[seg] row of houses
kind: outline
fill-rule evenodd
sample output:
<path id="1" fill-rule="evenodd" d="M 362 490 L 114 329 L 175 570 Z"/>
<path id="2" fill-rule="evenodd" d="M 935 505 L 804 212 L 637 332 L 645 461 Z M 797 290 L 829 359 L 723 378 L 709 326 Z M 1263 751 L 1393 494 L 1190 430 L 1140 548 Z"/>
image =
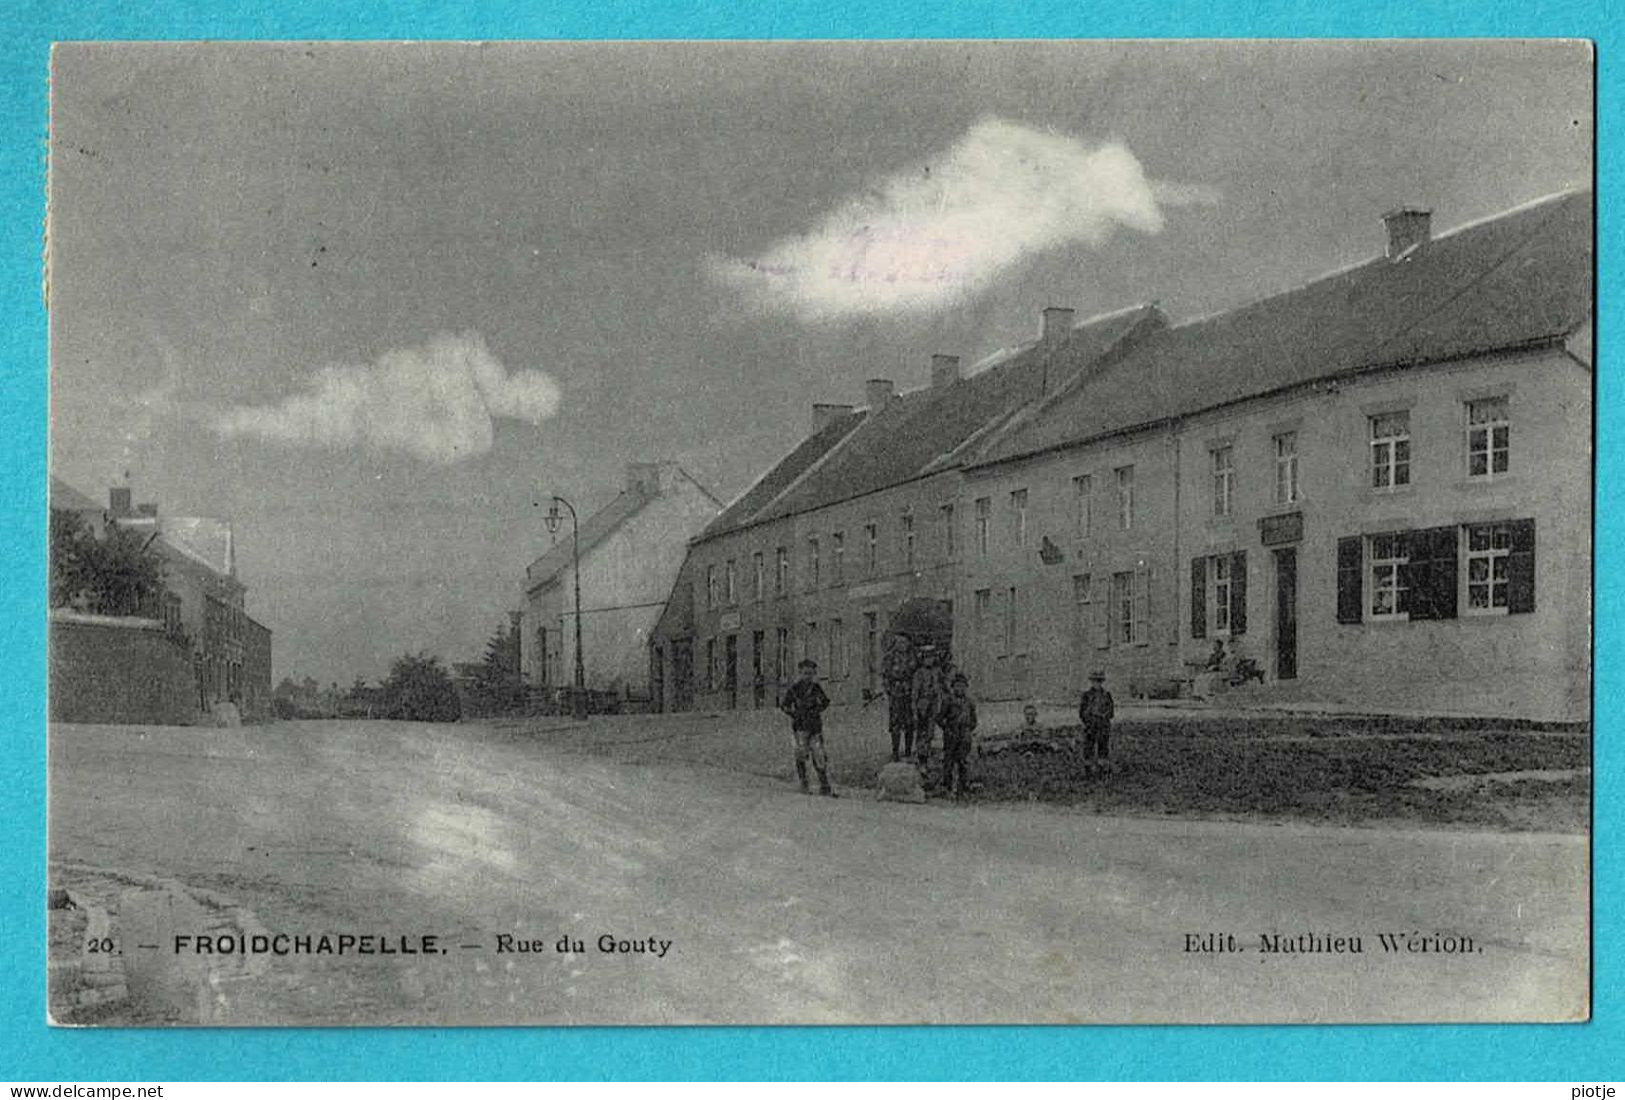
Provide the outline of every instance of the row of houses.
<path id="1" fill-rule="evenodd" d="M 162 564 L 163 591 L 130 622 L 112 623 L 99 616 L 77 616 L 71 608 L 53 609 L 53 646 L 73 635 L 72 660 L 52 649 L 52 714 L 65 720 L 135 721 L 148 719 L 133 712 L 121 717 L 136 700 L 153 696 L 142 687 L 169 675 L 169 650 L 176 651 L 187 688 L 186 698 L 167 701 L 161 712 L 166 720 L 197 720 L 214 714 L 217 704 L 233 703 L 243 718 L 258 719 L 271 715 L 272 632 L 245 612 L 246 586 L 238 576 L 233 529 L 228 519 L 160 515 L 156 504 L 133 504 L 129 487 L 113 487 L 105 506 L 55 476 L 50 481 L 49 507 L 54 511 L 75 513 L 98 539 L 114 526 L 137 535 Z M 130 631 L 138 628 L 161 635 L 167 646 L 130 647 Z"/>
<path id="2" fill-rule="evenodd" d="M 657 709 L 771 707 L 802 655 L 813 656 L 833 700 L 856 704 L 879 690 L 880 643 L 891 615 L 908 599 L 936 599 L 952 614 L 955 657 L 984 697 L 1069 699 L 1096 667 L 1119 694 L 1154 697 L 1184 692 L 1218 640 L 1262 670 L 1270 697 L 1407 710 L 1581 719 L 1589 715 L 1593 244 L 1593 195 L 1581 190 L 1434 236 L 1428 212 L 1406 207 L 1386 215 L 1383 253 L 1363 263 L 1235 309 L 1175 323 L 1152 303 L 1077 322 L 1069 309 L 1045 309 L 1036 341 L 961 369 L 956 356 L 932 356 L 928 386 L 900 394 L 889 380 L 869 380 L 862 405 L 816 404 L 806 437 L 714 518 L 701 503 L 658 535 L 626 540 L 618 552 L 648 571 L 635 628 L 588 646 L 601 659 L 609 647 Z M 543 611 L 560 644 L 527 629 L 527 671 L 556 683 L 567 673 L 565 612 Z M 532 607 L 560 595 L 569 553 L 556 551 L 533 567 Z M 629 602 L 606 577 L 584 586 L 612 605 Z M 682 555 L 660 540 L 703 522 Z"/>

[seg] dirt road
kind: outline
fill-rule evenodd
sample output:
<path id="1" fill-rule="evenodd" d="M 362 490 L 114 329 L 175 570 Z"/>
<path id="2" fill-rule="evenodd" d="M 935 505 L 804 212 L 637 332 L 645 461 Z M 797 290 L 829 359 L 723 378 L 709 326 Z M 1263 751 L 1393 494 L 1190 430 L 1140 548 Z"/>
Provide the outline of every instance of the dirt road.
<path id="1" fill-rule="evenodd" d="M 1583 836 L 1324 828 L 1116 818 L 1043 808 L 919 806 L 806 796 L 762 776 L 594 759 L 479 726 L 309 721 L 227 731 L 57 726 L 52 729 L 51 858 L 171 878 L 242 902 L 270 933 L 437 937 L 444 955 L 274 957 L 259 978 L 232 988 L 225 1022 L 337 1024 L 1311 1021 L 1573 1019 L 1586 1013 L 1586 842 Z M 644 949 L 601 952 L 599 937 Z M 1260 950 L 1268 938 L 1308 952 Z M 1399 934 L 1399 951 L 1385 951 L 1381 934 Z"/>

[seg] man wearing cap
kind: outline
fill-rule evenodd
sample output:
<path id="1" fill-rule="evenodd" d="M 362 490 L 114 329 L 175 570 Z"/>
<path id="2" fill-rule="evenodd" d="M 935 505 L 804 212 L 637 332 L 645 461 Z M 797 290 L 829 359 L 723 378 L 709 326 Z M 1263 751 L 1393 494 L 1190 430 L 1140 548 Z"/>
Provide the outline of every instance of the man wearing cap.
<path id="1" fill-rule="evenodd" d="M 787 689 L 780 702 L 780 709 L 791 718 L 796 767 L 802 792 L 810 794 L 807 767 L 809 758 L 818 774 L 821 794 L 833 797 L 834 793 L 829 780 L 827 758 L 822 735 L 822 714 L 830 702 L 825 692 L 816 682 L 817 663 L 808 657 L 799 663 L 800 678 Z"/>
<path id="2" fill-rule="evenodd" d="M 891 743 L 891 758 L 893 762 L 912 757 L 914 750 L 915 726 L 911 691 L 916 662 L 913 646 L 904 635 L 894 633 L 887 636 L 883 661 L 883 677 L 889 708 L 888 721 Z"/>
<path id="3" fill-rule="evenodd" d="M 1084 733 L 1085 772 L 1109 770 L 1109 744 L 1110 728 L 1115 712 L 1113 696 L 1104 688 L 1105 673 L 1098 670 L 1090 673 L 1091 686 L 1084 692 L 1080 701 L 1079 714 Z"/>
<path id="4" fill-rule="evenodd" d="M 914 714 L 914 741 L 916 760 L 924 778 L 929 775 L 929 764 L 935 727 L 939 721 L 947 687 L 940 661 L 940 655 L 934 646 L 926 645 L 921 648 L 918 667 L 913 675 L 911 692 Z"/>

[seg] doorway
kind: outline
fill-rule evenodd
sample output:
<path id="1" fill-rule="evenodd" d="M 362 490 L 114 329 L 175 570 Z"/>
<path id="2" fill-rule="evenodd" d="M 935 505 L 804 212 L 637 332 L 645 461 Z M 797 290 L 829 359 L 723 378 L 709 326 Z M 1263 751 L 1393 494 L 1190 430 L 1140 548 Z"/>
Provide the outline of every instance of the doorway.
<path id="1" fill-rule="evenodd" d="M 752 633 L 752 646 L 753 706 L 758 709 L 763 708 L 765 701 L 765 683 L 763 653 L 765 645 L 765 631 L 757 630 Z"/>
<path id="2" fill-rule="evenodd" d="M 1274 550 L 1276 587 L 1275 644 L 1275 675 L 1278 680 L 1296 679 L 1297 673 L 1297 551 L 1295 546 Z"/>
<path id="3" fill-rule="evenodd" d="M 728 699 L 729 709 L 738 709 L 738 634 L 728 634 L 725 639 L 725 689 Z"/>

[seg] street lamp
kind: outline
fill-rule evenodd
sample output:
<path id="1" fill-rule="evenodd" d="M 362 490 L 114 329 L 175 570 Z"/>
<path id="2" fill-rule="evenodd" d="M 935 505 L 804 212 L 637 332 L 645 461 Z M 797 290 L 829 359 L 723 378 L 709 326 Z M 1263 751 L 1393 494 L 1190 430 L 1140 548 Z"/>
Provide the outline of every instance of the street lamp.
<path id="1" fill-rule="evenodd" d="M 546 527 L 550 534 L 556 534 L 562 520 L 559 510 L 560 504 L 569 510 L 573 531 L 572 539 L 575 612 L 575 687 L 573 705 L 574 718 L 585 721 L 587 714 L 587 700 L 585 692 L 582 644 L 581 598 L 579 560 L 579 524 L 576 511 L 570 502 L 559 496 L 553 496 L 551 506 L 544 520 Z"/>

